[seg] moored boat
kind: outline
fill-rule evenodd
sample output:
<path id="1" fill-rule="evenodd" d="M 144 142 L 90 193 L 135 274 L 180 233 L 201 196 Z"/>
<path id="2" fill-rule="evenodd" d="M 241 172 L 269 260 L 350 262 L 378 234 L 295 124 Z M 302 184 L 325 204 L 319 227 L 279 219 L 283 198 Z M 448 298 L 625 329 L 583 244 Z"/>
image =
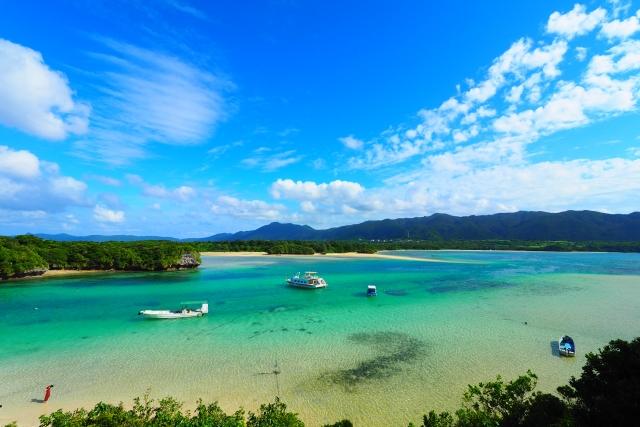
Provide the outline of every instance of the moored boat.
<path id="1" fill-rule="evenodd" d="M 149 319 L 175 319 L 184 318 L 199 317 L 203 316 L 208 313 L 208 303 L 204 302 L 200 307 L 201 308 L 193 309 L 188 307 L 187 304 L 183 304 L 182 309 L 173 311 L 171 310 L 141 310 L 138 314 L 143 316 Z"/>
<path id="2" fill-rule="evenodd" d="M 313 289 L 328 287 L 326 281 L 322 277 L 318 276 L 318 272 L 305 272 L 303 276 L 300 272 L 290 278 L 286 279 L 287 284 L 294 287 Z"/>
<path id="3" fill-rule="evenodd" d="M 377 296 L 377 287 L 374 285 L 368 285 L 367 291 L 367 295 L 368 297 Z"/>
<path id="4" fill-rule="evenodd" d="M 560 338 L 558 342 L 558 349 L 560 355 L 570 357 L 574 357 L 576 349 L 574 341 L 570 336 L 566 335 Z"/>

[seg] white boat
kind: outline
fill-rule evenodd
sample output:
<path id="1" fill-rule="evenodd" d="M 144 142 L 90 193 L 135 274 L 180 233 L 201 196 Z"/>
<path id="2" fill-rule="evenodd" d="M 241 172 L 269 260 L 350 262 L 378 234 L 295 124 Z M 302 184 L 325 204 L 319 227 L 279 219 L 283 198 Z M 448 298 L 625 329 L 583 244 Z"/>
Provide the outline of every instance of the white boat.
<path id="1" fill-rule="evenodd" d="M 291 286 L 303 288 L 314 289 L 327 287 L 328 284 L 326 282 L 322 277 L 319 277 L 317 272 L 305 272 L 303 276 L 299 271 L 297 274 L 290 278 L 286 280 L 287 284 Z"/>
<path id="2" fill-rule="evenodd" d="M 377 296 L 377 287 L 374 285 L 368 285 L 367 292 L 367 296 L 369 297 L 373 296 Z"/>
<path id="3" fill-rule="evenodd" d="M 199 317 L 203 316 L 208 313 L 208 303 L 202 303 L 201 307 L 197 309 L 192 309 L 185 306 L 180 310 L 173 311 L 169 310 L 141 310 L 138 314 L 143 316 L 149 319 L 175 319 L 184 318 Z"/>

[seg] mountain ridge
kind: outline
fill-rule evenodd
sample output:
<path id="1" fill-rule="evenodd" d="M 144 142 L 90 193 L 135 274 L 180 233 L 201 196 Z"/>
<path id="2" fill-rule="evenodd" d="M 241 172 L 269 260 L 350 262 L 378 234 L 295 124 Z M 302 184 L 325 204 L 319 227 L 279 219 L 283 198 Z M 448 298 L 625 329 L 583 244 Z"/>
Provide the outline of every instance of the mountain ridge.
<path id="1" fill-rule="evenodd" d="M 640 212 L 625 214 L 611 214 L 585 210 L 581 211 L 570 210 L 565 212 L 552 213 L 541 211 L 523 211 L 482 215 L 458 216 L 441 213 L 436 213 L 428 216 L 364 221 L 360 223 L 324 229 L 315 229 L 307 225 L 273 222 L 252 230 L 241 231 L 234 233 L 220 233 L 208 237 L 180 239 L 170 237 L 118 235 L 106 236 L 101 235 L 73 236 L 66 234 L 35 234 L 35 236 L 51 240 L 68 241 L 108 241 L 167 240 L 191 242 L 250 240 L 396 240 L 400 239 L 423 240 L 557 240 L 580 241 L 598 240 L 603 241 L 640 241 Z"/>

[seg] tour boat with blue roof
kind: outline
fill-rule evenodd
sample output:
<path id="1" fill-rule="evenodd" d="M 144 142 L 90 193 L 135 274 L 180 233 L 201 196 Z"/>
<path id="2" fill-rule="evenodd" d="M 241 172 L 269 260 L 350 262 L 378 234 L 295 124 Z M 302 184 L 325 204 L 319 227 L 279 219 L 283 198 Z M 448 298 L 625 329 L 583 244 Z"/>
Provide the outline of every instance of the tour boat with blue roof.
<path id="1" fill-rule="evenodd" d="M 313 289 L 323 288 L 327 287 L 326 281 L 315 272 L 310 271 L 303 274 L 299 272 L 290 278 L 286 280 L 287 284 L 294 287 Z"/>

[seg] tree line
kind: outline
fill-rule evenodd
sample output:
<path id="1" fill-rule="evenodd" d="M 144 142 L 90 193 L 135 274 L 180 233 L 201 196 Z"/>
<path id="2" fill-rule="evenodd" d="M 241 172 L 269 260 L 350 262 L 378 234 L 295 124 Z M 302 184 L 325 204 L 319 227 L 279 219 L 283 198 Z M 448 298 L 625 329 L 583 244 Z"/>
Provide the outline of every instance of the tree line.
<path id="1" fill-rule="evenodd" d="M 343 253 L 347 252 L 372 253 L 383 250 L 441 250 L 445 249 L 474 250 L 556 251 L 563 252 L 579 251 L 596 252 L 640 252 L 640 242 L 568 241 L 493 240 L 389 240 L 385 241 L 353 240 L 244 240 L 242 241 L 194 242 L 195 247 L 201 251 L 251 251 L 266 252 L 270 254 L 302 254 L 325 253 Z"/>
<path id="2" fill-rule="evenodd" d="M 588 353 L 580 377 L 571 377 L 568 384 L 558 388 L 558 395 L 536 391 L 537 377 L 530 371 L 514 380 L 506 382 L 500 376 L 494 381 L 469 386 L 463 396 L 460 408 L 452 412 L 442 412 L 430 411 L 423 416 L 420 427 L 476 427 L 623 426 L 634 425 L 640 416 L 640 337 L 630 341 L 614 340 L 596 353 Z M 146 395 L 143 399 L 135 399 L 132 409 L 126 409 L 122 403 L 116 405 L 100 402 L 92 410 L 79 409 L 71 411 L 60 410 L 40 417 L 40 427 L 121 427 L 167 427 L 171 426 L 194 427 L 304 427 L 304 423 L 296 413 L 287 410 L 287 406 L 277 397 L 273 403 L 261 405 L 258 411 L 245 413 L 242 409 L 227 415 L 217 403 L 206 404 L 199 400 L 195 412 L 184 411 L 180 402 L 170 397 L 159 400 L 157 404 Z M 345 419 L 323 427 L 352 427 L 354 423 Z M 408 427 L 417 427 L 411 422 Z M 7 426 L 17 426 L 13 423 Z"/>
<path id="3" fill-rule="evenodd" d="M 373 253 L 383 250 L 439 250 L 443 249 L 557 251 L 567 252 L 576 251 L 640 252 L 640 242 L 596 242 L 493 240 L 436 240 L 432 241 L 420 240 L 370 241 L 362 240 L 260 240 L 209 242 L 184 242 L 152 240 L 148 241 L 119 242 L 55 241 L 41 239 L 31 235 L 23 235 L 14 237 L 0 237 L 0 279 L 39 274 L 49 269 L 159 271 L 180 267 L 181 258 L 186 254 L 190 254 L 194 260 L 193 268 L 201 262 L 199 252 L 209 251 L 214 252 L 265 252 L 269 254 L 292 254 L 309 255 L 317 253 Z"/>
<path id="4" fill-rule="evenodd" d="M 157 271 L 185 267 L 183 256 L 189 254 L 193 268 L 200 263 L 200 256 L 197 250 L 190 244 L 165 241 L 111 242 L 62 242 L 45 240 L 29 235 L 10 237 L 0 237 L 0 278 L 9 278 L 37 274 L 47 270 L 69 269 L 74 270 L 110 270 Z"/>

